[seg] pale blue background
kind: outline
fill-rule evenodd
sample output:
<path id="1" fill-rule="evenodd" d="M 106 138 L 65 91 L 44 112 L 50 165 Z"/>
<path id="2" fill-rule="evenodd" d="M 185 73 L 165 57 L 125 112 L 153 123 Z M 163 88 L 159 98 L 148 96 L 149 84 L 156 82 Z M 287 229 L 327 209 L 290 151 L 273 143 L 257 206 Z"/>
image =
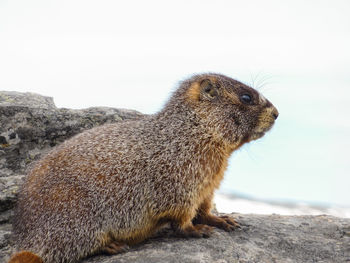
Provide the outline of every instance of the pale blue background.
<path id="1" fill-rule="evenodd" d="M 273 130 L 264 138 L 245 147 L 234 154 L 221 191 L 241 193 L 264 199 L 287 200 L 302 200 L 315 203 L 326 203 L 350 206 L 350 149 L 350 119 L 350 1 L 327 1 L 157 1 L 98 1 L 0 0 L 0 90 L 30 91 L 54 97 L 58 107 L 82 108 L 93 106 L 104 106 L 132 108 L 148 113 L 156 112 L 163 105 L 178 81 L 195 72 L 211 71 L 223 73 L 259 88 L 262 93 L 274 103 L 281 113 Z"/>

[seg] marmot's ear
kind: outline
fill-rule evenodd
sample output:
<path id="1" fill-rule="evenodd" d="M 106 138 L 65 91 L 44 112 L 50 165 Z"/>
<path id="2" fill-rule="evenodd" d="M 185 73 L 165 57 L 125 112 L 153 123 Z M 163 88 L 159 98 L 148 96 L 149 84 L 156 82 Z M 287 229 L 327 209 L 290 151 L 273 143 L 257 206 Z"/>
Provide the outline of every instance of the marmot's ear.
<path id="1" fill-rule="evenodd" d="M 213 99 L 213 98 L 217 97 L 218 93 L 218 89 L 219 85 L 215 83 L 208 79 L 205 79 L 201 81 L 200 84 L 201 97 L 204 98 L 202 97 L 209 99 Z"/>

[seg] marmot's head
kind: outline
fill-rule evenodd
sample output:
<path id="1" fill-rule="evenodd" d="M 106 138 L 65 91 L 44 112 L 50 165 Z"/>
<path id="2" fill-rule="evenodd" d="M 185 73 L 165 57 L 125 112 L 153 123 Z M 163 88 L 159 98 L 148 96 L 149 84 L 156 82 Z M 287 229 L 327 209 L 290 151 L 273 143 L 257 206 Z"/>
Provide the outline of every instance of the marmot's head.
<path id="1" fill-rule="evenodd" d="M 238 81 L 220 74 L 203 74 L 194 76 L 188 80 L 184 81 L 182 85 L 182 90 L 185 94 L 185 98 L 204 122 L 216 135 L 233 146 L 239 146 L 246 142 L 260 138 L 271 128 L 278 116 L 278 111 L 267 99 L 254 89 Z"/>

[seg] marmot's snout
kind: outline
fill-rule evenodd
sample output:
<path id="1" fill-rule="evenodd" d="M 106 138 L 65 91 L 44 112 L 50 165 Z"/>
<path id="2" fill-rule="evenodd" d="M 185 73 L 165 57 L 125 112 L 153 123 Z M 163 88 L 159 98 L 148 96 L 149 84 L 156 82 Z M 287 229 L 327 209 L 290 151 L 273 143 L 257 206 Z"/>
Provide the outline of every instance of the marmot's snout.
<path id="1" fill-rule="evenodd" d="M 258 121 L 258 122 L 250 137 L 250 140 L 255 140 L 262 137 L 264 134 L 272 128 L 275 122 L 279 115 L 279 113 L 277 109 L 271 104 L 269 107 L 263 109 L 259 116 Z"/>
<path id="2" fill-rule="evenodd" d="M 272 115 L 276 121 L 277 117 L 278 119 L 279 114 L 278 110 L 274 107 L 273 106 Z"/>

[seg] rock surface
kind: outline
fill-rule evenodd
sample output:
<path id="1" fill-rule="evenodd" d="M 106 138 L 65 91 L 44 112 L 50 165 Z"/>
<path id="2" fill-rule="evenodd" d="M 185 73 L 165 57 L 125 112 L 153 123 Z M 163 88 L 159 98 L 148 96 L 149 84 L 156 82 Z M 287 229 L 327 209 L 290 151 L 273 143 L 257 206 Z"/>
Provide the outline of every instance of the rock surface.
<path id="1" fill-rule="evenodd" d="M 243 215 L 238 214 L 233 215 L 241 225 L 243 229 L 228 233 L 217 229 L 210 238 L 194 239 L 184 239 L 168 237 L 164 238 L 158 237 L 147 241 L 127 253 L 110 257 L 97 257 L 86 260 L 85 262 L 93 263 L 102 262 L 106 263 L 133 262 L 213 262 L 221 263 L 232 262 L 350 262 L 350 220 L 326 216 L 284 216 L 272 215 L 268 216 L 258 215 Z"/>
<path id="2" fill-rule="evenodd" d="M 260 215 L 249 215 L 233 214 L 242 227 L 240 230 L 229 233 L 216 229 L 210 238 L 193 239 L 185 239 L 171 236 L 171 230 L 166 231 L 132 248 L 128 252 L 113 256 L 95 256 L 81 261 L 85 263 L 113 263 L 134 262 L 138 263 L 151 262 L 169 262 L 178 263 L 189 262 L 193 263 L 210 262 L 222 263 L 231 262 L 264 262 L 268 263 L 277 262 L 350 262 L 350 219 L 344 219 L 328 216 L 298 216 Z M 0 231 L 0 262 L 5 262 L 5 258 L 9 252 L 8 238 L 10 233 L 9 225 L 6 230 Z"/>
<path id="3" fill-rule="evenodd" d="M 87 263 L 148 262 L 215 262 L 219 263 L 228 262 L 350 262 L 350 219 L 345 219 L 328 216 L 310 216 L 248 215 L 234 214 L 243 229 L 228 233 L 216 229 L 210 238 L 202 239 L 185 239 L 173 237 L 171 230 L 165 230 L 161 233 L 124 253 L 116 256 L 95 256 L 82 261 Z M 0 262 L 5 262 L 11 252 L 11 227 L 10 220 L 18 189 L 29 165 L 56 145 L 68 138 L 82 131 L 104 123 L 121 121 L 125 119 L 142 118 L 142 114 L 134 111 L 100 107 L 81 110 L 61 109 L 56 108 L 51 98 L 30 93 L 0 92 Z"/>

